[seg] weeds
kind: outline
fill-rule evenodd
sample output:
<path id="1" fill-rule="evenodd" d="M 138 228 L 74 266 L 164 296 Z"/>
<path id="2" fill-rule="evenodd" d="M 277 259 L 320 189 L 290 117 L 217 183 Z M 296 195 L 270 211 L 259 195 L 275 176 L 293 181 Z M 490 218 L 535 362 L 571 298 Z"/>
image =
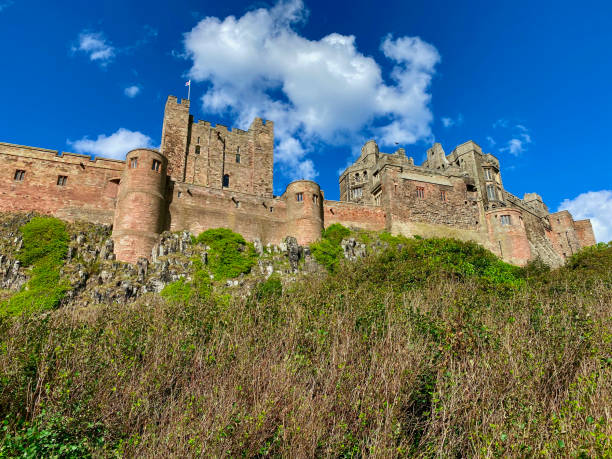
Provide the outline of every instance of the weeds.
<path id="1" fill-rule="evenodd" d="M 209 295 L 206 268 L 194 262 L 194 274 L 165 291 L 164 298 L 151 294 L 129 303 L 89 307 L 83 315 L 71 308 L 60 308 L 48 314 L 5 318 L 0 336 L 0 412 L 7 414 L 0 440 L 0 455 L 25 455 L 60 456 L 58 444 L 75 450 L 73 456 L 282 457 L 608 457 L 612 449 L 612 352 L 610 308 L 612 301 L 612 247 L 602 246 L 577 254 L 566 267 L 556 270 L 511 268 L 475 245 L 449 240 L 407 240 L 356 263 L 337 263 L 332 273 L 283 286 L 275 276 L 256 286 L 249 296 Z"/>

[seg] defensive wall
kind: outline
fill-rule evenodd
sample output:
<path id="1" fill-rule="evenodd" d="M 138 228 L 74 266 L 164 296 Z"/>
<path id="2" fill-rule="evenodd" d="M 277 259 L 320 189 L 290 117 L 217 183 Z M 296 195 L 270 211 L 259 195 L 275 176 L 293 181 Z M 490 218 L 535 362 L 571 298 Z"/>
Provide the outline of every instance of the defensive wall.
<path id="1" fill-rule="evenodd" d="M 161 150 L 139 149 L 128 152 L 125 161 L 111 160 L 4 143 L 0 143 L 0 162 L 5 179 L 2 183 L 0 206 L 1 211 L 35 211 L 69 220 L 82 220 L 112 225 L 117 259 L 132 263 L 141 257 L 148 257 L 161 232 L 186 230 L 196 234 L 210 228 L 227 227 L 242 234 L 246 239 L 278 244 L 287 236 L 295 236 L 299 244 L 308 244 L 320 238 L 324 228 L 336 222 L 355 229 L 386 231 L 407 236 L 450 237 L 478 242 L 509 262 L 520 265 L 538 257 L 555 267 L 581 248 L 596 243 L 589 220 L 574 221 L 568 211 L 550 213 L 539 195 L 530 192 L 521 199 L 504 190 L 498 159 L 470 140 L 446 155 L 439 143 L 427 150 L 427 159 L 418 167 L 402 148 L 391 154 L 380 152 L 374 140 L 363 145 L 360 157 L 339 177 L 340 201 L 325 200 L 323 192 L 315 181 L 301 180 L 290 183 L 281 196 L 273 196 L 273 167 L 274 123 L 257 118 L 246 131 L 194 120 L 189 111 L 189 101 L 169 96 L 165 106 Z"/>

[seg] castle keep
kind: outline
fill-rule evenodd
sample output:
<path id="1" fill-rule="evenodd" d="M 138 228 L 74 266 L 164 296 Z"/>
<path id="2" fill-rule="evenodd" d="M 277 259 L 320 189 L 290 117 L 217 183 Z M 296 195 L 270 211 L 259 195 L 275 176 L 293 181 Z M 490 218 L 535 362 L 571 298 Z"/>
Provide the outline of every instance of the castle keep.
<path id="1" fill-rule="evenodd" d="M 169 96 L 166 104 L 163 123 L 161 150 L 137 149 L 127 153 L 126 161 L 104 159 L 31 147 L 0 143 L 0 162 L 4 176 L 0 211 L 35 211 L 68 220 L 82 220 L 112 225 L 117 259 L 132 263 L 140 257 L 148 257 L 161 232 L 184 230 L 197 234 L 209 228 L 228 227 L 252 240 L 259 239 L 263 244 L 280 242 L 287 236 L 295 236 L 300 244 L 307 244 L 320 238 L 323 229 L 333 223 L 369 230 L 386 230 L 396 234 L 449 237 L 476 241 L 509 262 L 520 265 L 538 257 L 556 267 L 580 248 L 596 244 L 590 220 L 574 221 L 568 211 L 550 213 L 539 195 L 530 192 L 521 199 L 504 190 L 498 159 L 470 141 L 458 146 L 448 156 L 437 142 L 427 153 L 427 160 L 418 167 L 402 148 L 391 154 L 381 152 L 373 140 L 365 144 L 358 159 L 340 175 L 340 201 L 326 200 L 318 184 L 307 180 L 292 181 L 281 196 L 273 196 L 273 123 L 256 118 L 247 131 L 196 121 L 189 112 L 189 101 Z"/>

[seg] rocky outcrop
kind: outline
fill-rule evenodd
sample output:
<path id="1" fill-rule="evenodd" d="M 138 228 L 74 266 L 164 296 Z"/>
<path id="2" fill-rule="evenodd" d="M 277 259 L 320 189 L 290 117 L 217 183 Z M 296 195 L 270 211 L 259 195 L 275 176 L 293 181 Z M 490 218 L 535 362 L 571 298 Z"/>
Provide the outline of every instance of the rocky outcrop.
<path id="1" fill-rule="evenodd" d="M 341 241 L 341 245 L 345 259 L 352 261 L 354 261 L 360 258 L 364 258 L 367 254 L 366 247 L 365 243 L 357 242 L 355 238 L 346 238 Z"/>

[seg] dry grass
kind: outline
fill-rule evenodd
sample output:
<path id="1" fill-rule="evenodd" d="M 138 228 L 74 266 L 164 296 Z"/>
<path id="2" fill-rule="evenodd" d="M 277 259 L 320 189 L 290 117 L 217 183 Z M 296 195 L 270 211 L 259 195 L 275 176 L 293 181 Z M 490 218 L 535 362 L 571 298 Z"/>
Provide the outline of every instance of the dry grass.
<path id="1" fill-rule="evenodd" d="M 61 443 L 78 445 L 80 454 L 139 457 L 404 457 L 527 457 L 531 456 L 610 457 L 612 440 L 612 279 L 612 249 L 608 248 L 569 267 L 550 273 L 536 273 L 519 286 L 505 287 L 478 278 L 454 279 L 443 270 L 427 272 L 414 260 L 383 256 L 366 260 L 362 265 L 340 265 L 336 274 L 311 278 L 279 296 L 260 301 L 219 297 L 190 305 L 168 304 L 157 296 L 144 297 L 135 303 L 77 310 L 66 307 L 48 316 L 25 316 L 2 325 L 0 409 L 8 414 L 4 452 L 18 452 L 15 439 L 25 420 L 38 432 L 57 431 Z M 41 455 L 52 448 L 36 437 Z"/>

